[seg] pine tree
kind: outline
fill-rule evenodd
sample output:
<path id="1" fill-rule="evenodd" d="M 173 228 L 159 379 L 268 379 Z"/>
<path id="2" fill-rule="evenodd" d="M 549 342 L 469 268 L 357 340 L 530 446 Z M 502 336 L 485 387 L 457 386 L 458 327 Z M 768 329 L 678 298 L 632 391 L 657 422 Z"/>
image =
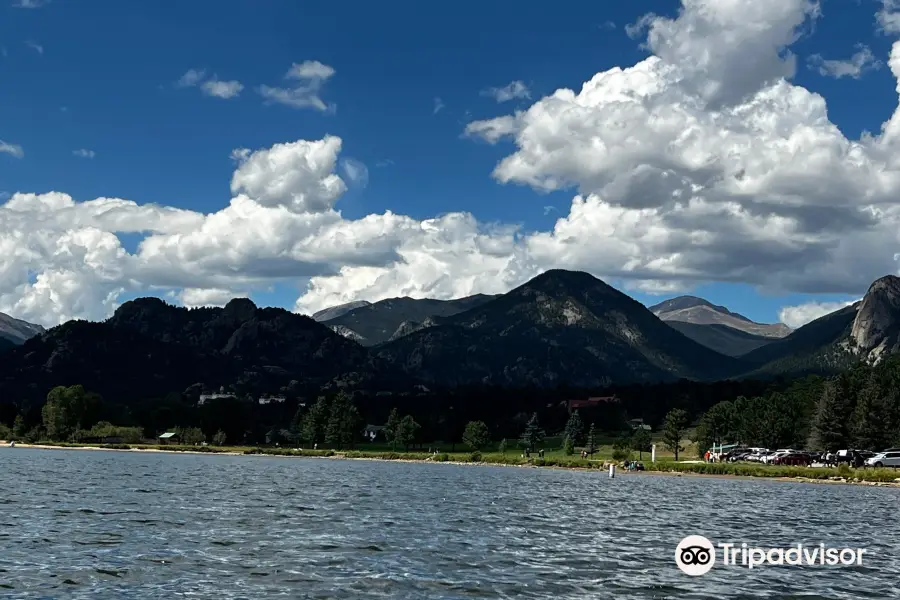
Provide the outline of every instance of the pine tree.
<path id="1" fill-rule="evenodd" d="M 677 462 L 679 452 L 685 449 L 680 445 L 688 419 L 687 413 L 681 409 L 672 409 L 665 417 L 663 428 L 663 443 L 672 451 Z"/>
<path id="2" fill-rule="evenodd" d="M 572 456 L 575 451 L 575 447 L 574 443 L 570 437 L 566 436 L 564 440 L 563 446 L 564 454 L 567 456 Z"/>
<path id="3" fill-rule="evenodd" d="M 487 446 L 490 441 L 490 434 L 487 425 L 482 421 L 472 421 L 467 424 L 462 437 L 464 443 L 473 450 L 480 450 Z"/>
<path id="4" fill-rule="evenodd" d="M 584 440 L 584 425 L 577 410 L 575 410 L 571 415 L 565 427 L 565 437 L 572 441 L 573 445 L 581 445 Z"/>
<path id="5" fill-rule="evenodd" d="M 301 436 L 304 441 L 313 446 L 323 442 L 325 437 L 325 430 L 330 414 L 330 404 L 326 397 L 320 397 L 314 405 L 309 410 L 306 414 L 303 420 L 301 430 Z"/>
<path id="6" fill-rule="evenodd" d="M 390 412 L 388 419 L 384 427 L 383 433 L 386 439 L 391 445 L 392 450 L 396 452 L 398 441 L 398 437 L 400 422 L 401 420 L 398 411 L 395 406 Z"/>
<path id="7" fill-rule="evenodd" d="M 303 407 L 298 407 L 297 411 L 293 415 L 290 427 L 290 431 L 296 434 L 300 434 L 302 430 L 303 418 Z"/>
<path id="8" fill-rule="evenodd" d="M 639 460 L 642 460 L 642 452 L 647 451 L 649 452 L 652 441 L 650 432 L 642 427 L 638 427 L 632 434 L 630 444 L 631 448 L 639 452 Z"/>
<path id="9" fill-rule="evenodd" d="M 420 426 L 411 415 L 405 415 L 400 421 L 398 426 L 397 443 L 403 445 L 406 451 L 409 451 L 409 446 L 413 443 L 420 428 Z"/>
<path id="10" fill-rule="evenodd" d="M 539 444 L 543 441 L 545 435 L 539 424 L 537 413 L 534 413 L 526 426 L 521 439 L 523 445 L 527 452 L 534 452 Z"/>
<path id="11" fill-rule="evenodd" d="M 332 402 L 325 432 L 325 442 L 337 449 L 341 449 L 352 446 L 359 434 L 360 424 L 360 418 L 358 410 L 352 401 L 349 395 L 342 391 L 337 394 Z"/>
<path id="12" fill-rule="evenodd" d="M 698 452 L 702 456 L 706 449 L 715 444 L 721 445 L 726 441 L 735 442 L 733 432 L 735 428 L 734 417 L 734 407 L 731 402 L 723 401 L 713 406 L 704 414 L 699 423 L 697 429 Z"/>
<path id="13" fill-rule="evenodd" d="M 816 444 L 813 449 L 827 450 L 831 451 L 846 448 L 848 442 L 847 423 L 851 412 L 847 399 L 835 381 L 826 381 L 815 414 L 813 431 Z"/>
<path id="14" fill-rule="evenodd" d="M 595 427 L 594 423 L 591 423 L 588 433 L 586 445 L 586 449 L 587 453 L 592 457 L 596 450 L 596 436 Z"/>
<path id="15" fill-rule="evenodd" d="M 16 439 L 24 439 L 28 431 L 23 414 L 19 413 L 16 417 L 14 421 L 13 428 L 13 434 Z"/>
<path id="16" fill-rule="evenodd" d="M 881 391 L 874 376 L 870 375 L 857 397 L 857 403 L 851 417 L 851 429 L 853 444 L 857 448 L 873 450 L 884 449 L 890 445 L 890 437 L 888 427 L 888 417 L 885 403 L 881 395 Z"/>

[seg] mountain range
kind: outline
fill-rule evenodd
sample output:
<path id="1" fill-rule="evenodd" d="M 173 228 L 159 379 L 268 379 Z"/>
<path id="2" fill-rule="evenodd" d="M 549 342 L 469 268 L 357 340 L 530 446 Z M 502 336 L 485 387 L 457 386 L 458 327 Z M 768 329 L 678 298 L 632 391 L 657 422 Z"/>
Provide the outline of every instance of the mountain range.
<path id="1" fill-rule="evenodd" d="M 680 296 L 650 307 L 651 312 L 669 325 L 695 341 L 728 356 L 740 356 L 790 334 L 792 330 L 785 324 L 762 324 L 754 322 L 744 316 L 695 296 Z"/>
<path id="2" fill-rule="evenodd" d="M 701 380 L 833 372 L 859 361 L 875 361 L 900 349 L 900 278 L 889 276 L 874 282 L 861 302 L 827 315 L 792 332 L 784 324 L 765 325 L 695 297 L 678 297 L 648 308 L 587 273 L 551 270 L 505 294 L 445 301 L 402 298 L 339 307 L 308 317 L 276 308 L 260 308 L 248 299 L 234 299 L 223 308 L 184 309 L 150 297 L 126 302 L 105 322 L 71 321 L 35 336 L 5 351 L 0 362 L 0 397 L 42 397 L 51 386 L 79 383 L 102 394 L 126 398 L 147 398 L 187 390 L 193 393 L 222 386 L 241 392 L 314 394 L 327 387 L 350 387 L 368 391 L 411 390 L 416 386 L 452 386 L 466 384 L 549 387 L 563 384 L 584 387 L 690 379 Z"/>
<path id="3" fill-rule="evenodd" d="M 44 332 L 45 330 L 42 326 L 29 323 L 25 321 L 14 318 L 0 312 L 0 351 L 22 344 L 28 339 Z"/>
<path id="4" fill-rule="evenodd" d="M 497 297 L 480 294 L 453 300 L 415 299 L 407 297 L 388 299 L 373 303 L 351 303 L 316 313 L 313 318 L 323 322 L 337 332 L 366 346 L 378 345 L 428 327 L 438 324 L 441 320 L 477 307 Z"/>

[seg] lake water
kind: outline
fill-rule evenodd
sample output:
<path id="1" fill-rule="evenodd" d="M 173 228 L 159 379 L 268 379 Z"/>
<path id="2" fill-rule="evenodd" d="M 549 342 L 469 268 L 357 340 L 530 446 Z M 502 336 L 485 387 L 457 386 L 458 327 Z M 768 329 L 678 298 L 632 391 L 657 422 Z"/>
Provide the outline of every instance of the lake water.
<path id="1" fill-rule="evenodd" d="M 518 598 L 563 599 L 612 598 L 896 598 L 900 531 L 897 524 L 900 489 L 853 486 L 623 474 L 610 481 L 605 474 L 555 470 L 243 456 L 218 456 L 0 448 L 0 598 L 247 598 L 392 598 L 427 599 Z M 867 548 L 862 566 L 717 567 L 696 579 L 680 573 L 674 562 L 675 545 L 688 534 L 700 534 L 714 540 L 780 548 L 799 543 Z"/>

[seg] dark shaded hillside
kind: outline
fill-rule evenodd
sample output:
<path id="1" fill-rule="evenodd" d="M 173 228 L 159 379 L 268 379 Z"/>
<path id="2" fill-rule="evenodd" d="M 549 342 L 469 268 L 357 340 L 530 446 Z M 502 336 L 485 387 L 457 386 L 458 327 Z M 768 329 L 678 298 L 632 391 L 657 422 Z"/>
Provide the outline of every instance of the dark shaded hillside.
<path id="1" fill-rule="evenodd" d="M 416 299 L 407 297 L 388 299 L 354 309 L 338 317 L 322 322 L 333 327 L 344 327 L 361 336 L 360 343 L 367 346 L 377 345 L 389 341 L 402 326 L 407 327 L 412 323 L 420 324 L 431 318 L 449 317 L 477 307 L 494 298 L 494 296 L 480 294 L 453 300 Z"/>
<path id="2" fill-rule="evenodd" d="M 42 400 L 50 389 L 58 385 L 84 384 L 88 389 L 101 390 L 106 398 L 126 402 L 133 398 L 159 395 L 184 389 L 189 385 L 204 380 L 220 384 L 228 372 L 228 366 L 202 356 L 187 348 L 155 341 L 136 332 L 116 329 L 102 323 L 71 321 L 47 332 L 6 353 L 0 363 L 0 396 L 7 398 Z"/>
<path id="3" fill-rule="evenodd" d="M 441 324 L 393 341 L 376 350 L 378 356 L 400 367 L 410 375 L 441 384 L 487 383 L 505 385 L 553 386 L 563 382 L 576 386 L 594 387 L 616 383 L 659 381 L 681 378 L 710 379 L 731 375 L 741 369 L 739 362 L 696 343 L 662 322 L 641 304 L 586 273 L 555 270 L 543 274 L 514 290 L 474 309 L 443 320 Z"/>
<path id="4" fill-rule="evenodd" d="M 27 342 L 24 346 L 8 351 L 0 363 L 0 395 L 40 397 L 53 386 L 80 383 L 110 399 L 119 398 L 122 402 L 180 391 L 196 383 L 208 388 L 231 387 L 242 393 L 276 393 L 284 387 L 296 393 L 313 392 L 336 379 L 388 390 L 398 380 L 391 377 L 392 370 L 376 364 L 364 348 L 309 318 L 276 308 L 259 309 L 248 299 L 233 300 L 224 308 L 183 309 L 154 298 L 143 298 L 123 304 L 105 323 L 69 322 Z"/>
<path id="5" fill-rule="evenodd" d="M 727 356 L 738 357 L 775 341 L 773 338 L 757 335 L 738 330 L 725 325 L 713 324 L 697 324 L 678 321 L 667 321 L 668 325 L 698 343 Z"/>
<path id="6" fill-rule="evenodd" d="M 755 367 L 748 368 L 748 376 L 766 376 L 777 375 L 796 376 L 813 373 L 833 373 L 845 368 L 859 360 L 849 352 L 846 343 L 859 306 L 858 303 L 822 317 L 794 331 L 791 335 L 759 348 L 743 356 L 742 360 Z"/>

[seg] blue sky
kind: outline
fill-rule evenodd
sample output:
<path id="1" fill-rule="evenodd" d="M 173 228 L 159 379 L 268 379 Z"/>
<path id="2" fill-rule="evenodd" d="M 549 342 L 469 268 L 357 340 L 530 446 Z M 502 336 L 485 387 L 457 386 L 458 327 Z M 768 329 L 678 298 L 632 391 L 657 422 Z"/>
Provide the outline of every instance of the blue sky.
<path id="1" fill-rule="evenodd" d="M 228 157 L 235 148 L 257 149 L 300 139 L 317 140 L 330 133 L 343 139 L 341 158 L 359 161 L 368 167 L 368 184 L 350 186 L 336 205 L 346 219 L 356 219 L 388 209 L 420 220 L 451 211 L 470 211 L 481 223 L 518 223 L 525 231 L 548 230 L 568 211 L 575 188 L 543 193 L 523 184 L 499 184 L 490 174 L 497 163 L 516 149 L 509 143 L 489 144 L 462 136 L 467 123 L 523 110 L 561 87 L 577 89 L 597 72 L 642 61 L 650 52 L 624 30 L 646 13 L 677 17 L 679 1 L 604 2 L 572 0 L 564 9 L 507 0 L 434 3 L 400 0 L 383 3 L 349 2 L 206 0 L 179 1 L 55 0 L 37 8 L 16 7 L 6 0 L 0 11 L 0 139 L 23 147 L 22 159 L 0 154 L 0 190 L 15 192 L 67 192 L 77 201 L 115 197 L 211 213 L 226 207 L 230 198 L 229 182 L 236 165 Z M 844 60 L 863 42 L 885 64 L 893 39 L 876 31 L 875 13 L 881 4 L 871 1 L 825 0 L 822 15 L 790 49 L 799 57 L 794 83 L 826 97 L 830 120 L 853 140 L 865 130 L 877 132 L 896 107 L 895 79 L 884 65 L 857 78 L 824 76 L 808 64 L 811 55 Z M 851 299 L 855 294 L 765 294 L 750 285 L 707 283 L 692 292 L 761 321 L 776 321 L 780 307 L 807 302 Z M 334 111 L 302 110 L 264 100 L 257 91 L 259 85 L 278 85 L 289 66 L 316 60 L 336 71 L 321 87 L 320 96 Z M 223 81 L 238 80 L 244 87 L 236 97 L 227 99 L 205 96 L 198 87 L 178 87 L 177 81 L 190 69 L 201 69 Z M 260 302 L 292 307 L 304 278 L 255 288 L 252 296 Z M 500 103 L 484 91 L 514 81 L 525 83 L 531 96 Z M 126 251 L 134 253 L 142 234 L 119 234 Z M 640 300 L 651 304 L 667 297 L 631 291 Z M 72 154 L 81 148 L 95 153 L 89 158 Z M 128 290 L 121 297 L 141 295 L 145 290 Z"/>

